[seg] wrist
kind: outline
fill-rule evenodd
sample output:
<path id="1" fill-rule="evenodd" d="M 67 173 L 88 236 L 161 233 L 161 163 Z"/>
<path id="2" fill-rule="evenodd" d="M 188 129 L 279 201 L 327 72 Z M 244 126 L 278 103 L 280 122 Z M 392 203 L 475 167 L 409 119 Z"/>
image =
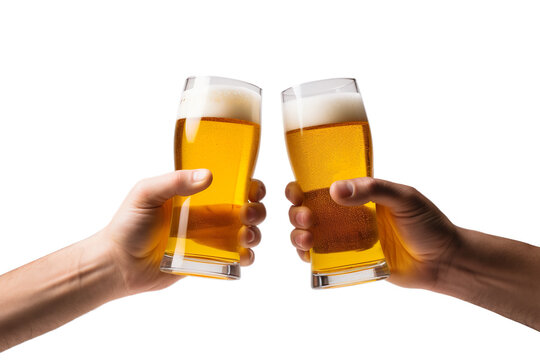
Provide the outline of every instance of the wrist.
<path id="1" fill-rule="evenodd" d="M 459 298 L 470 302 L 469 297 L 474 297 L 474 293 L 478 286 L 477 282 L 479 274 L 478 264 L 474 260 L 474 249 L 470 242 L 471 238 L 470 234 L 471 230 L 456 227 L 455 241 L 452 249 L 444 260 L 440 265 L 436 286 L 433 289 L 433 291 Z"/>
<path id="2" fill-rule="evenodd" d="M 79 278 L 95 284 L 96 289 L 95 294 L 101 298 L 103 303 L 128 295 L 126 289 L 124 279 L 113 254 L 113 248 L 111 243 L 103 234 L 102 230 L 89 238 L 82 241 L 81 245 L 83 248 L 81 257 L 78 266 Z"/>

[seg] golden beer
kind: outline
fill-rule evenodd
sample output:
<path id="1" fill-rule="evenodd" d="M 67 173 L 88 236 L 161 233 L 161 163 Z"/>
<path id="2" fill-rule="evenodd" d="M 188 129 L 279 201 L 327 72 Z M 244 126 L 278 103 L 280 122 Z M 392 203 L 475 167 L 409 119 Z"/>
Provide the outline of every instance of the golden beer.
<path id="1" fill-rule="evenodd" d="M 190 196 L 176 196 L 173 200 L 172 217 L 169 238 L 160 270 L 174 273 L 219 278 L 232 279 L 239 278 L 239 248 L 237 236 L 242 224 L 240 220 L 240 209 L 247 201 L 247 195 L 258 152 L 260 133 L 259 115 L 260 107 L 260 95 L 250 91 L 233 87 L 210 87 L 201 93 L 188 93 L 182 97 L 179 114 L 183 116 L 176 121 L 174 148 L 176 170 L 204 168 L 209 169 L 213 175 L 213 182 L 208 188 L 197 194 Z M 209 114 L 213 116 L 192 116 L 198 114 Z"/>
<path id="2" fill-rule="evenodd" d="M 373 176 L 373 161 L 371 135 L 361 97 L 354 86 L 353 91 L 327 94 L 321 93 L 302 98 L 295 97 L 284 102 L 284 117 L 286 132 L 286 140 L 290 162 L 297 182 L 304 193 L 304 206 L 310 208 L 314 216 L 314 225 L 308 230 L 313 234 L 314 245 L 311 251 L 312 283 L 314 288 L 345 286 L 387 277 L 389 273 L 378 237 L 375 203 L 352 207 L 339 205 L 330 198 L 329 187 L 334 181 L 369 176 Z M 352 79 L 332 79 L 331 81 L 344 80 L 345 84 Z"/>
<path id="3" fill-rule="evenodd" d="M 173 219 L 166 254 L 181 254 L 185 257 L 234 263 L 239 261 L 237 234 L 241 226 L 239 210 L 246 201 L 249 183 L 245 180 L 251 177 L 256 158 L 259 140 L 260 125 L 247 121 L 222 118 L 203 118 L 189 119 L 189 121 L 199 122 L 197 138 L 191 142 L 187 141 L 186 132 L 186 119 L 179 119 L 176 126 L 175 137 L 175 166 L 177 170 L 184 169 L 204 168 L 211 169 L 213 176 L 213 184 L 206 190 L 198 194 L 186 197 L 178 196 L 173 199 Z M 187 227 L 178 226 L 185 222 Z M 185 210 L 181 209 L 188 202 Z"/>

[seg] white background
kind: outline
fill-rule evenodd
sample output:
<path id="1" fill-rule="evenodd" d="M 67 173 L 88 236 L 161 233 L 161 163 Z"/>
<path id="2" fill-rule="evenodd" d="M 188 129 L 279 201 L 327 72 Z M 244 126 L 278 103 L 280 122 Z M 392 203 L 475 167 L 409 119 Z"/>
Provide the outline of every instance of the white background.
<path id="1" fill-rule="evenodd" d="M 312 1 L 308 2 L 254 1 L 1 1 L 0 11 L 0 274 L 93 234 L 106 225 L 135 181 L 173 170 L 173 131 L 177 105 L 185 78 L 192 75 L 219 75 L 253 82 L 263 88 L 263 131 L 256 176 L 266 182 L 268 215 L 254 265 L 243 269 L 242 280 L 235 282 L 188 278 L 165 290 L 121 299 L 107 304 L 54 331 L 4 352 L 2 359 L 30 359 L 37 356 L 60 359 L 162 358 L 185 359 L 368 358 L 517 358 L 538 353 L 538 332 L 466 302 L 426 291 L 400 288 L 384 281 L 328 291 L 313 291 L 309 285 L 309 266 L 298 259 L 289 239 L 288 206 L 282 191 L 292 177 L 285 149 L 281 119 L 280 90 L 302 82 L 332 77 L 354 77 L 358 79 L 372 128 L 376 176 L 417 187 L 458 225 L 539 245 L 538 225 L 540 193 L 538 125 L 540 118 L 540 21 L 533 1 Z"/>

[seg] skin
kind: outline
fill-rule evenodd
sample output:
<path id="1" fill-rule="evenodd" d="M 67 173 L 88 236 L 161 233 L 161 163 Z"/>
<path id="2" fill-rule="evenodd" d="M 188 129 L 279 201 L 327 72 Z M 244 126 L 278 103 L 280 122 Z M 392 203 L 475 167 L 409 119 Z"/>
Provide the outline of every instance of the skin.
<path id="1" fill-rule="evenodd" d="M 130 192 L 109 224 L 102 230 L 88 238 L 0 276 L 0 351 L 52 330 L 109 301 L 138 293 L 166 288 L 184 277 L 160 272 L 159 265 L 167 242 L 171 211 L 171 200 L 174 195 L 191 195 L 206 189 L 212 183 L 212 174 L 206 169 L 182 170 L 140 181 Z M 238 239 L 241 250 L 241 265 L 250 265 L 254 260 L 253 248 L 261 241 L 261 233 L 257 227 L 266 217 L 265 207 L 260 203 L 265 194 L 264 183 L 254 179 L 250 186 L 248 200 L 240 212 L 242 226 L 238 234 Z"/>
<path id="2" fill-rule="evenodd" d="M 334 182 L 330 188 L 330 195 L 335 202 L 344 206 L 359 206 L 371 201 L 377 204 L 377 222 L 381 244 L 391 272 L 388 281 L 402 287 L 425 289 L 456 297 L 475 304 L 536 329 L 540 331 L 540 283 L 536 280 L 540 271 L 540 248 L 521 242 L 461 228 L 455 225 L 428 199 L 412 187 L 383 180 L 366 177 Z M 303 205 L 303 194 L 298 184 L 291 182 L 286 187 L 286 196 L 293 204 L 289 212 L 290 221 L 295 228 L 291 233 L 291 241 L 304 261 L 310 262 L 310 250 L 313 246 L 313 237 L 309 230 L 315 219 L 310 209 Z"/>

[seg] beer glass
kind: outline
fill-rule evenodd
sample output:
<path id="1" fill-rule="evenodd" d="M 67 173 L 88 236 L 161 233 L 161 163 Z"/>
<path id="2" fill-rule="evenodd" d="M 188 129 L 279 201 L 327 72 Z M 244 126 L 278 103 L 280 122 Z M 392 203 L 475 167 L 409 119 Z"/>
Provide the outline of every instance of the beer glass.
<path id="1" fill-rule="evenodd" d="M 360 206 L 348 207 L 339 205 L 332 200 L 329 193 L 329 187 L 335 181 L 360 177 L 373 176 L 372 144 L 370 130 L 364 106 L 355 79 L 328 79 L 302 84 L 288 89 L 282 92 L 283 112 L 285 135 L 290 163 L 297 182 L 304 194 L 304 205 L 312 211 L 314 216 L 314 225 L 309 230 L 313 236 L 314 245 L 311 251 L 312 288 L 330 288 L 351 285 L 385 278 L 389 276 L 389 270 L 379 241 L 376 218 L 375 204 L 371 203 Z"/>
<path id="2" fill-rule="evenodd" d="M 181 98 L 176 122 L 174 148 L 175 166 L 176 170 L 204 168 L 209 169 L 213 175 L 213 182 L 208 188 L 193 196 L 174 196 L 169 238 L 160 268 L 164 272 L 224 279 L 240 279 L 239 250 L 237 235 L 242 225 L 240 218 L 240 209 L 247 200 L 248 191 L 258 152 L 260 133 L 261 89 L 251 84 L 236 80 L 218 77 L 191 77 L 186 80 L 185 87 Z"/>

